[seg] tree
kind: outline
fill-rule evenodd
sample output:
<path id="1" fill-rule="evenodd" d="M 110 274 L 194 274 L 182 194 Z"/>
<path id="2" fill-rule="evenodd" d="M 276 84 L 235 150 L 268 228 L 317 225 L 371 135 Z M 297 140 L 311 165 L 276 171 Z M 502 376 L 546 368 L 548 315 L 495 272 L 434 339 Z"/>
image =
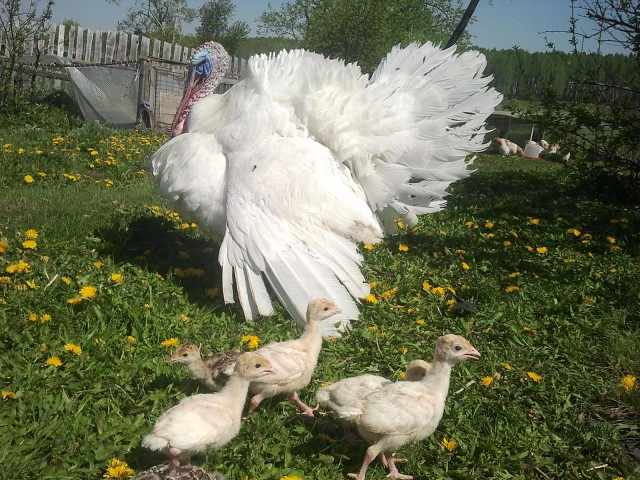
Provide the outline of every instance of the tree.
<path id="1" fill-rule="evenodd" d="M 214 40 L 222 44 L 231 55 L 235 54 L 238 48 L 239 43 L 249 35 L 250 29 L 249 25 L 243 21 L 236 21 L 230 24 L 235 8 L 234 0 L 209 0 L 199 9 L 200 23 L 196 30 L 198 36 L 201 42 Z"/>
<path id="2" fill-rule="evenodd" d="M 308 29 L 313 12 L 320 4 L 321 0 L 294 0 L 284 2 L 279 9 L 274 9 L 269 2 L 266 12 L 263 12 L 259 20 L 258 30 L 259 34 L 290 38 L 299 41 L 304 39 Z"/>
<path id="3" fill-rule="evenodd" d="M 186 0 L 136 0 L 133 7 L 130 8 L 125 18 L 118 23 L 118 29 L 136 32 L 152 36 L 167 41 L 174 42 L 181 33 L 183 24 L 192 21 L 195 17 L 195 10 L 189 7 Z M 119 3 L 119 0 L 109 0 L 113 3 Z"/>
<path id="4" fill-rule="evenodd" d="M 4 36 L 6 48 L 5 54 L 7 58 L 2 64 L 0 79 L 0 104 L 5 105 L 9 99 L 15 99 L 16 91 L 12 84 L 17 65 L 24 54 L 27 40 L 37 38 L 47 29 L 53 14 L 53 0 L 39 1 L 41 0 L 0 0 L 0 36 Z M 21 80 L 20 71 L 17 77 Z M 37 50 L 37 41 L 35 44 Z"/>

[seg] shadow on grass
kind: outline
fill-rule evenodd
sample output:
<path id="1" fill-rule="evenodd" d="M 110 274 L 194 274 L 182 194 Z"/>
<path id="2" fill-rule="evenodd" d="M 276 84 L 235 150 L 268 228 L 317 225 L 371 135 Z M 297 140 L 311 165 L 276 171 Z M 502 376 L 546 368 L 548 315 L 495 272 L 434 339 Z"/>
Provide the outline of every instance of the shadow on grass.
<path id="1" fill-rule="evenodd" d="M 125 221 L 120 217 L 115 217 L 112 225 L 95 233 L 104 241 L 99 254 L 111 256 L 115 262 L 128 262 L 139 266 L 148 271 L 155 272 L 165 277 L 170 277 L 183 288 L 192 303 L 224 307 L 221 296 L 216 293 L 220 291 L 221 271 L 217 260 L 218 246 L 212 242 L 201 238 L 196 238 L 174 227 L 170 222 L 158 217 L 148 216 Z"/>

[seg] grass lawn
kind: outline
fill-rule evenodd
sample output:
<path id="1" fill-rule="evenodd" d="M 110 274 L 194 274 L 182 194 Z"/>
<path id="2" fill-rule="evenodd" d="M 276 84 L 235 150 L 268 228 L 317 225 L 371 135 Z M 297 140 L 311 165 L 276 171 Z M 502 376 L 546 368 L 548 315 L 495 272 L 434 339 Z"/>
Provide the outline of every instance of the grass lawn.
<path id="1" fill-rule="evenodd" d="M 476 163 L 477 173 L 454 187 L 447 210 L 424 218 L 418 228 L 366 252 L 366 276 L 374 285 L 375 299 L 362 307 L 362 318 L 345 338 L 325 342 L 313 383 L 301 394 L 310 403 L 319 384 L 368 371 L 396 379 L 410 359 L 431 357 L 437 336 L 449 332 L 465 335 L 482 353 L 481 362 L 468 362 L 453 370 L 450 398 L 441 425 L 430 439 L 400 452 L 409 459 L 400 469 L 421 479 L 640 479 L 640 392 L 627 375 L 640 376 L 640 212 L 580 196 L 561 166 L 544 162 L 483 156 Z M 168 339 L 201 343 L 208 352 L 242 346 L 243 335 L 257 335 L 263 343 L 299 334 L 281 308 L 275 317 L 252 323 L 242 322 L 238 307 L 224 306 L 217 291 L 220 282 L 215 247 L 194 226 L 171 212 L 157 195 L 144 160 L 164 139 L 148 132 L 121 132 L 69 121 L 64 115 L 44 110 L 0 122 L 0 479 L 99 479 L 111 458 L 119 458 L 138 471 L 162 460 L 140 448 L 140 440 L 163 410 L 199 388 L 182 368 L 163 362 L 171 348 L 161 343 Z M 222 450 L 194 458 L 196 464 L 225 473 L 229 479 L 276 479 L 293 474 L 309 480 L 337 480 L 356 470 L 367 446 L 347 444 L 326 415 L 313 422 L 304 421 L 286 401 L 270 400 L 243 424 L 241 435 Z M 382 479 L 387 473 L 376 463 L 367 478 Z"/>

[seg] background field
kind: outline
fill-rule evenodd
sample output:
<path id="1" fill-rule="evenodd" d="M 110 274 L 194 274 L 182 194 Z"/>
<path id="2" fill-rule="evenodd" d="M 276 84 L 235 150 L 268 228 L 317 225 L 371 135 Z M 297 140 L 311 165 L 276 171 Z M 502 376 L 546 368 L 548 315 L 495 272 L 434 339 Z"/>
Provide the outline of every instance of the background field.
<path id="1" fill-rule="evenodd" d="M 362 306 L 362 318 L 343 339 L 326 341 L 312 385 L 301 394 L 310 403 L 319 384 L 346 376 L 368 372 L 397 378 L 409 359 L 431 357 L 436 337 L 448 331 L 465 335 L 482 353 L 482 361 L 458 366 L 452 377 L 451 394 L 442 424 L 431 439 L 400 452 L 410 460 L 402 469 L 423 479 L 589 479 L 638 478 L 640 393 L 622 389 L 623 375 L 639 375 L 640 265 L 640 212 L 585 196 L 561 165 L 484 155 L 476 163 L 477 173 L 454 186 L 447 210 L 424 218 L 419 227 L 366 252 L 366 278 L 375 284 L 376 303 Z M 140 440 L 163 410 L 198 389 L 183 369 L 163 362 L 170 349 L 160 345 L 168 338 L 201 343 L 208 352 L 241 346 L 242 335 L 258 335 L 263 343 L 292 337 L 299 332 L 285 313 L 254 323 L 244 322 L 235 306 L 224 306 L 215 288 L 220 284 L 215 245 L 161 201 L 147 172 L 146 156 L 165 139 L 149 132 L 123 132 L 79 124 L 56 111 L 35 109 L 0 124 L 0 237 L 6 246 L 0 254 L 0 432 L 0 479 L 98 479 L 113 456 L 125 460 L 138 471 L 160 460 L 139 448 Z M 344 443 L 341 431 L 324 415 L 314 422 L 303 421 L 287 402 L 269 401 L 243 425 L 241 435 L 226 448 L 195 459 L 197 464 L 224 472 L 230 479 L 277 479 L 289 473 L 319 480 L 343 478 L 358 467 L 366 446 Z M 96 297 L 69 305 L 82 286 L 95 286 Z M 37 229 L 36 250 L 23 247 L 27 229 Z M 10 272 L 21 259 L 28 263 L 30 271 Z M 82 347 L 79 356 L 63 348 L 69 342 Z M 384 478 L 385 472 L 376 464 L 370 478 Z M 450 452 L 441 443 L 446 437 L 458 443 Z M 54 355 L 64 362 L 59 367 L 45 365 Z"/>

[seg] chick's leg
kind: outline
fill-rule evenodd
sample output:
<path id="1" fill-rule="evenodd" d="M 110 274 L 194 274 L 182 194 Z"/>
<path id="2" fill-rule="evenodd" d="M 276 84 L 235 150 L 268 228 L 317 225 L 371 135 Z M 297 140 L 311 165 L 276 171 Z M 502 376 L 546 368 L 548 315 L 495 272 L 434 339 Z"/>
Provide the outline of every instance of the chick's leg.
<path id="1" fill-rule="evenodd" d="M 373 460 L 377 457 L 381 450 L 381 448 L 378 444 L 374 444 L 368 448 L 365 454 L 362 464 L 361 468 L 358 474 L 349 474 L 348 476 L 356 479 L 357 480 L 365 480 L 366 473 L 369 465 Z"/>
<path id="2" fill-rule="evenodd" d="M 314 412 L 320 407 L 316 406 L 314 409 L 308 405 L 301 400 L 298 395 L 297 392 L 293 392 L 287 399 L 296 406 L 303 414 L 307 416 L 314 417 Z"/>
<path id="3" fill-rule="evenodd" d="M 413 480 L 413 476 L 401 474 L 398 470 L 396 466 L 396 460 L 394 456 L 390 455 L 387 458 L 389 465 L 389 470 L 390 472 L 387 477 L 388 478 L 400 480 Z"/>
<path id="4" fill-rule="evenodd" d="M 261 394 L 256 394 L 251 398 L 250 402 L 250 406 L 249 410 L 250 412 L 254 412 L 265 398 L 265 396 Z"/>

